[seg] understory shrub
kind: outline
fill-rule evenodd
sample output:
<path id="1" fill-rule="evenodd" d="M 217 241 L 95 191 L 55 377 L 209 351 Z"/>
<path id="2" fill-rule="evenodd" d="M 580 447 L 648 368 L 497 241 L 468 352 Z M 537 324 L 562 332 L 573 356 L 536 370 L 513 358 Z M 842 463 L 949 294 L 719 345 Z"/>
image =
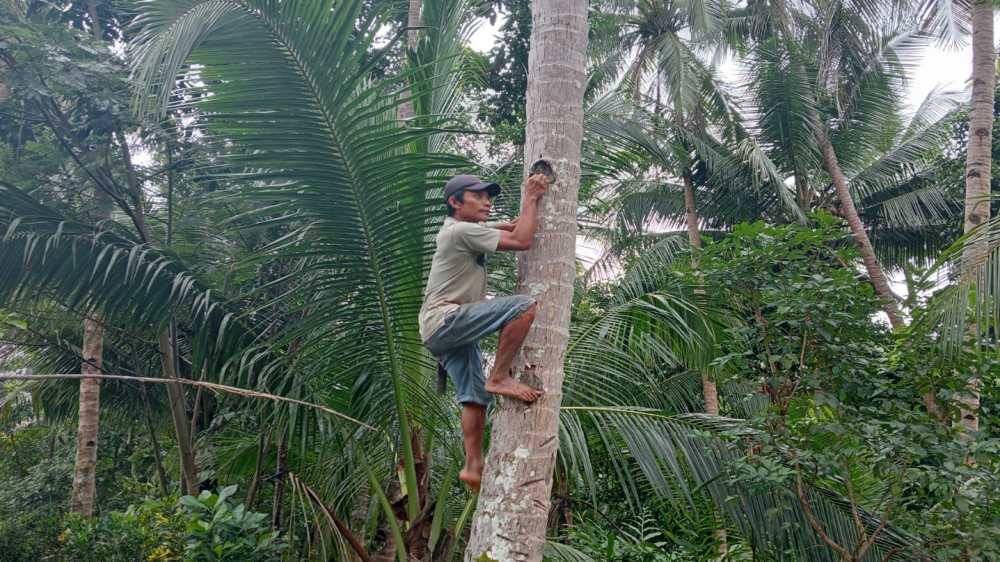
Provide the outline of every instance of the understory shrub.
<path id="1" fill-rule="evenodd" d="M 58 537 L 60 547 L 54 558 L 71 562 L 148 561 L 245 561 L 264 562 L 278 560 L 286 545 L 279 541 L 279 533 L 270 531 L 265 514 L 245 511 L 242 504 L 232 498 L 237 486 L 229 486 L 217 493 L 204 491 L 198 496 L 183 496 L 178 501 L 152 500 L 130 507 L 124 512 L 112 512 L 90 521 L 69 513 L 64 520 L 64 529 Z"/>

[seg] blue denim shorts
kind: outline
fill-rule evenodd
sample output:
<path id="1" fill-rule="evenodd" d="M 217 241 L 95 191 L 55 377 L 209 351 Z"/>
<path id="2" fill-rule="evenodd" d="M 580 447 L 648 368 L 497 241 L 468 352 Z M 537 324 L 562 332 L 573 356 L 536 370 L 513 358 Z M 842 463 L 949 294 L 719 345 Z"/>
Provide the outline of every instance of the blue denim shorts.
<path id="1" fill-rule="evenodd" d="M 492 404 L 493 395 L 485 391 L 486 377 L 484 373 L 482 352 L 478 343 L 480 339 L 500 330 L 504 326 L 521 316 L 536 300 L 526 295 L 514 295 L 463 305 L 445 317 L 443 325 L 424 344 L 445 369 L 456 388 L 459 403 L 471 402 L 485 406 Z"/>

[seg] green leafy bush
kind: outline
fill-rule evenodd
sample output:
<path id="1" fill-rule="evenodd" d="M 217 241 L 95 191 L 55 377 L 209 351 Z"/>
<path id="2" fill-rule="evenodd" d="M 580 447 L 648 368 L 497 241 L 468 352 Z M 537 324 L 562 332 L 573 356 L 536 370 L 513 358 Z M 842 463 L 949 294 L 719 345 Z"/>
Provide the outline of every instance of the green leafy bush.
<path id="1" fill-rule="evenodd" d="M 245 511 L 243 505 L 230 500 L 237 487 L 233 485 L 222 489 L 217 495 L 205 490 L 198 497 L 185 496 L 180 499 L 180 504 L 190 513 L 186 533 L 186 559 L 203 561 L 228 560 L 247 560 L 262 561 L 279 560 L 281 551 L 287 546 L 278 542 L 279 532 L 269 532 L 264 522 L 267 515 Z"/>
<path id="2" fill-rule="evenodd" d="M 90 521 L 69 513 L 64 520 L 64 530 L 58 537 L 59 546 L 56 558 L 70 562 L 146 561 L 161 562 L 180 560 L 191 561 L 247 561 L 264 562 L 278 560 L 286 545 L 278 542 L 279 533 L 270 531 L 265 521 L 266 514 L 245 512 L 243 506 L 231 498 L 237 486 L 228 486 L 216 494 L 205 490 L 198 496 L 184 496 L 175 504 L 169 501 L 153 500 L 129 508 L 124 512 L 112 512 Z"/>
<path id="3" fill-rule="evenodd" d="M 171 506 L 172 502 L 153 500 L 136 506 L 131 506 L 124 512 L 110 512 L 98 518 L 87 520 L 76 514 L 67 514 L 64 520 L 64 530 L 58 537 L 60 548 L 57 558 L 71 562 L 88 562 L 124 560 L 165 561 L 183 559 L 185 531 L 186 526 L 184 514 Z"/>
<path id="4" fill-rule="evenodd" d="M 60 548 L 57 539 L 63 524 L 62 516 L 57 512 L 46 510 L 25 512 L 21 515 L 0 518 L 0 562 L 31 562 L 39 559 L 39 553 L 51 552 Z"/>

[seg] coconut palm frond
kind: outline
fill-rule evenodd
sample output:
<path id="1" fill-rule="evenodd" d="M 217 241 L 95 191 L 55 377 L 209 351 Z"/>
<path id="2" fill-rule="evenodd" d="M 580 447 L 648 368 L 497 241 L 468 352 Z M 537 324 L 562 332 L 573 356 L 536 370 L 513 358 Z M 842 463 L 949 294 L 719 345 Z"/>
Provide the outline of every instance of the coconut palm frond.
<path id="1" fill-rule="evenodd" d="M 739 440 L 743 421 L 700 414 L 667 415 L 660 411 L 623 407 L 564 407 L 562 417 L 579 417 L 575 423 L 592 433 L 590 448 L 609 455 L 626 498 L 639 504 L 640 494 L 654 494 L 681 511 L 706 509 L 695 497 L 709 499 L 708 508 L 722 516 L 731 530 L 742 536 L 763 555 L 779 559 L 791 552 L 808 553 L 810 560 L 839 561 L 839 554 L 828 548 L 811 528 L 799 503 L 790 490 L 781 488 L 768 490 L 746 487 L 727 473 L 727 465 L 740 453 L 725 444 L 726 439 Z M 857 544 L 858 532 L 853 518 L 849 513 L 849 502 L 828 487 L 818 484 L 807 492 L 810 508 L 826 533 L 840 544 Z M 916 544 L 916 540 L 888 526 L 864 560 L 880 560 L 894 547 Z M 879 521 L 863 511 L 861 516 L 867 525 L 876 526 Z"/>
<path id="2" fill-rule="evenodd" d="M 987 223 L 979 225 L 960 238 L 942 255 L 926 277 L 930 278 L 941 270 L 950 271 L 951 283 L 932 298 L 927 311 L 916 323 L 917 327 L 925 333 L 936 333 L 944 357 L 952 357 L 961 353 L 964 346 L 978 350 L 987 349 L 981 345 L 971 345 L 968 339 L 971 335 L 970 324 L 980 327 L 975 331 L 984 341 L 1000 329 L 1000 250 L 1000 218 L 993 218 Z M 987 200 L 979 204 L 989 204 Z"/>
<path id="3" fill-rule="evenodd" d="M 922 0 L 917 9 L 917 15 L 921 21 L 925 22 L 925 29 L 938 38 L 939 42 L 950 48 L 957 49 L 965 46 L 971 34 L 970 23 L 970 0 Z"/>

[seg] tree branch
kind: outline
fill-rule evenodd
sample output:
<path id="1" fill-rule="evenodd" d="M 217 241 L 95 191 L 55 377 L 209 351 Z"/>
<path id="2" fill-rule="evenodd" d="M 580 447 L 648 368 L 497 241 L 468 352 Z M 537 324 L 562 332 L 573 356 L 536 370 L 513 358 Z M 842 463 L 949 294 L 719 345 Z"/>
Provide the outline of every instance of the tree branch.
<path id="1" fill-rule="evenodd" d="M 800 463 L 796 462 L 794 466 L 796 471 L 796 496 L 810 525 L 820 536 L 822 540 L 845 560 L 854 560 L 850 553 L 826 534 L 815 518 L 808 503 L 807 495 L 804 489 Z"/>
<path id="2" fill-rule="evenodd" d="M 26 381 L 39 380 L 82 379 L 89 378 L 107 380 L 118 380 L 162 384 L 174 383 L 206 388 L 212 390 L 247 397 L 292 403 L 316 409 L 373 431 L 378 431 L 378 429 L 327 407 L 291 398 L 214 383 L 177 378 L 170 379 L 119 375 L 73 374 L 28 375 L 6 374 L 0 374 L 0 380 L 22 380 Z"/>

